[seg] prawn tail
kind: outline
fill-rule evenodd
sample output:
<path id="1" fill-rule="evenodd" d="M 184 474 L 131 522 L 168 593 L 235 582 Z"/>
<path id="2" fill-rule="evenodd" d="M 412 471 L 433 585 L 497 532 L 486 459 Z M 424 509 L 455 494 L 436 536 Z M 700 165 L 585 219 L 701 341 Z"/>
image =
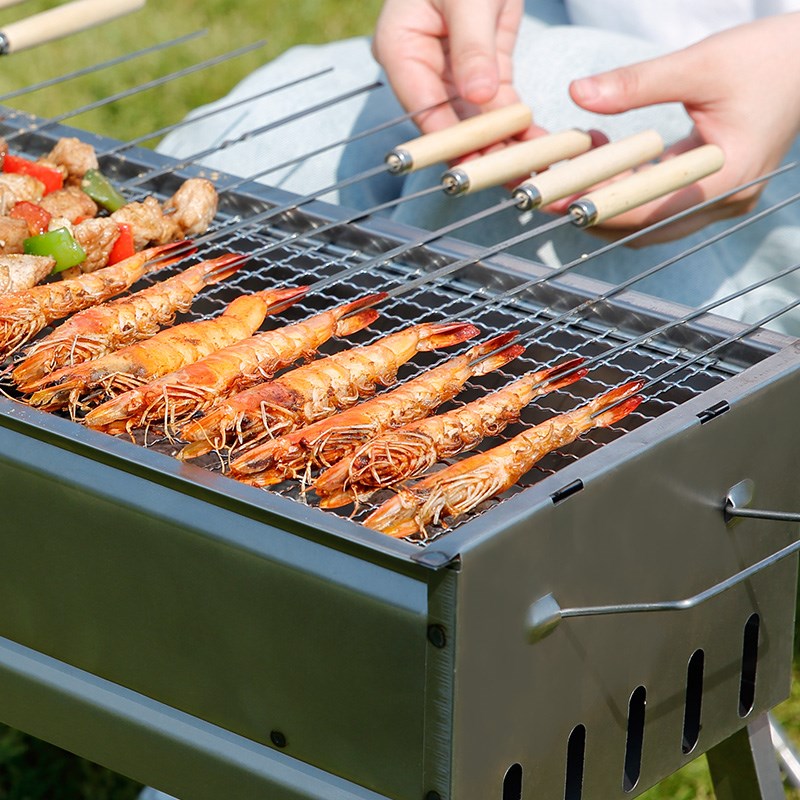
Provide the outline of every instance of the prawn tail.
<path id="1" fill-rule="evenodd" d="M 149 273 L 176 263 L 193 254 L 198 248 L 189 240 L 182 240 L 149 248 L 131 256 L 131 259 L 144 257 L 145 263 L 145 272 Z"/>
<path id="2" fill-rule="evenodd" d="M 237 272 L 249 259 L 249 255 L 245 254 L 237 254 L 231 253 L 210 260 L 205 263 L 205 270 L 203 280 L 205 285 L 210 285 L 222 282 Z"/>
<path id="3" fill-rule="evenodd" d="M 382 300 L 388 295 L 385 291 L 360 298 L 337 309 L 338 318 L 335 327 L 334 335 L 338 337 L 345 337 L 365 328 L 377 319 L 379 312 L 371 307 Z"/>
<path id="4" fill-rule="evenodd" d="M 268 296 L 268 304 L 266 313 L 271 315 L 279 313 L 285 310 L 298 301 L 306 294 L 309 288 L 308 286 L 301 286 L 282 289 L 269 290 Z"/>
<path id="5" fill-rule="evenodd" d="M 522 345 L 511 343 L 519 332 L 515 330 L 502 334 L 475 346 L 468 351 L 467 355 L 472 363 L 473 375 L 481 376 L 500 368 L 522 354 L 526 348 Z"/>
<path id="6" fill-rule="evenodd" d="M 479 329 L 470 323 L 457 321 L 444 323 L 432 323 L 425 325 L 420 337 L 418 349 L 425 351 L 449 347 L 462 342 L 478 335 Z"/>
<path id="7" fill-rule="evenodd" d="M 617 422 L 635 410 L 644 399 L 641 395 L 635 394 L 644 386 L 645 380 L 636 380 L 615 388 L 598 398 L 598 407 L 595 412 L 594 423 L 595 427 L 607 427 Z"/>
<path id="8" fill-rule="evenodd" d="M 546 391 L 555 391 L 569 385 L 586 376 L 589 370 L 579 366 L 586 360 L 582 358 L 574 358 L 536 374 L 543 385 L 542 388 Z"/>

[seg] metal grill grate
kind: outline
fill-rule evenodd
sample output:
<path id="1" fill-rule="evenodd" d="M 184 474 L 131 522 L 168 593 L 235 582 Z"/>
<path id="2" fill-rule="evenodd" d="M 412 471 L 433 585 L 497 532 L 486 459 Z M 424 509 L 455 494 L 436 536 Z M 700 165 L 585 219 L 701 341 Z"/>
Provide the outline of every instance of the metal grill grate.
<path id="1" fill-rule="evenodd" d="M 610 388 L 640 377 L 652 382 L 666 373 L 667 379 L 647 388 L 646 399 L 634 413 L 609 429 L 595 429 L 571 445 L 544 457 L 505 497 L 525 489 L 607 443 L 695 397 L 776 350 L 755 340 L 750 345 L 739 341 L 696 361 L 696 357 L 730 333 L 726 326 L 679 324 L 648 342 L 638 342 L 643 333 L 660 324 L 663 310 L 630 312 L 627 295 L 619 301 L 597 303 L 577 319 L 561 319 L 559 315 L 593 296 L 581 280 L 566 279 L 538 284 L 508 298 L 505 293 L 530 279 L 530 275 L 497 268 L 491 262 L 470 265 L 453 276 L 434 279 L 380 304 L 380 317 L 370 328 L 344 340 L 327 342 L 319 353 L 324 356 L 356 344 L 366 344 L 415 322 L 463 319 L 480 327 L 482 341 L 505 329 L 540 330 L 523 355 L 501 369 L 470 383 L 455 401 L 440 410 L 465 403 L 527 372 L 577 356 L 592 360 L 590 375 L 569 387 L 537 399 L 523 412 L 520 422 L 502 433 L 504 439 L 557 413 L 567 411 Z M 294 208 L 262 225 L 241 225 L 243 220 L 287 200 L 251 183 L 226 193 L 229 176 L 211 174 L 221 192 L 220 211 L 211 235 L 195 258 L 210 258 L 226 252 L 250 253 L 267 249 L 224 284 L 207 288 L 179 321 L 215 316 L 237 295 L 270 286 L 327 283 L 285 312 L 269 318 L 263 328 L 294 322 L 345 301 L 376 291 L 402 290 L 410 280 L 463 256 L 448 243 L 416 248 L 403 258 L 361 271 L 358 267 L 403 242 L 402 233 L 384 224 L 349 225 L 326 232 L 324 238 L 305 237 L 304 232 L 326 221 L 331 209 L 317 202 L 309 212 Z M 135 149 L 122 156 L 100 157 L 105 173 L 124 181 L 158 165 L 158 155 Z M 56 128 L 16 138 L 13 147 L 35 156 L 49 149 L 64 129 Z M 400 380 L 409 379 L 468 346 L 418 355 L 399 371 Z M 165 199 L 183 179 L 168 173 L 127 194 L 136 200 L 151 192 Z M 297 482 L 286 482 L 268 491 L 314 506 L 314 493 L 305 494 Z M 150 430 L 145 444 L 161 453 L 175 454 L 176 444 Z M 389 495 L 381 491 L 351 516 L 357 522 Z M 213 471 L 221 471 L 221 458 L 212 454 L 196 462 Z M 164 270 L 141 284 L 167 277 L 172 271 Z M 471 514 L 469 518 L 499 503 L 494 500 Z M 19 116 L 4 123 L 12 127 L 25 121 Z M 496 445 L 500 439 L 485 440 L 480 449 Z M 275 247 L 293 233 L 297 239 Z M 338 513 L 350 516 L 352 507 Z M 692 360 L 685 369 L 674 369 Z"/>

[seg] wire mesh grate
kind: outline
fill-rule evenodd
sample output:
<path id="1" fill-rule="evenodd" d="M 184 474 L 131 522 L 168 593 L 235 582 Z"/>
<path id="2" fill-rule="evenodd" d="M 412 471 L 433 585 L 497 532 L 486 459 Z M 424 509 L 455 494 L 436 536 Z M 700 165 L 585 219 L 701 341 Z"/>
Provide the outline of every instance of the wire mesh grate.
<path id="1" fill-rule="evenodd" d="M 589 298 L 576 295 L 574 289 L 547 282 L 511 294 L 528 279 L 491 264 L 479 263 L 404 291 L 410 281 L 458 258 L 435 245 L 415 248 L 405 257 L 375 264 L 376 256 L 404 242 L 374 233 L 368 224 L 329 229 L 320 238 L 306 233 L 321 224 L 318 215 L 294 208 L 249 225 L 245 221 L 272 208 L 267 189 L 224 191 L 224 175 L 220 179 L 220 211 L 212 229 L 190 263 L 233 251 L 254 256 L 228 281 L 205 289 L 178 322 L 216 316 L 238 295 L 270 287 L 311 285 L 309 294 L 286 311 L 267 318 L 262 330 L 294 322 L 361 296 L 384 290 L 396 295 L 379 304 L 380 316 L 372 326 L 343 340 L 330 340 L 318 350 L 321 357 L 355 345 L 368 344 L 411 324 L 461 319 L 477 325 L 481 335 L 457 348 L 419 354 L 397 372 L 400 383 L 503 331 L 520 330 L 527 348 L 523 354 L 502 368 L 469 382 L 456 399 L 440 406 L 440 412 L 468 403 L 526 373 L 579 357 L 589 361 L 589 374 L 574 384 L 536 399 L 498 436 L 483 441 L 478 449 L 484 450 L 556 414 L 571 410 L 615 386 L 644 377 L 649 383 L 644 401 L 635 412 L 609 428 L 594 429 L 570 445 L 546 455 L 504 497 L 521 491 L 578 459 L 693 398 L 770 354 L 765 349 L 751 348 L 729 360 L 725 349 L 698 360 L 697 355 L 720 337 L 684 324 L 642 342 L 642 333 L 657 326 L 645 316 L 620 311 L 612 301 L 594 302 L 582 314 L 563 315 Z M 138 200 L 150 192 L 165 200 L 181 182 L 181 176 L 166 174 L 128 194 Z M 20 137 L 14 143 L 33 156 L 50 149 L 59 129 Z M 131 160 L 138 150 L 126 157 L 114 156 L 104 159 L 103 168 L 112 175 L 137 175 L 149 166 Z M 137 442 L 174 456 L 181 444 L 152 426 Z M 294 480 L 265 490 L 314 506 L 316 496 Z M 391 490 L 384 490 L 356 509 L 346 508 L 340 513 L 360 522 Z M 221 473 L 227 458 L 210 454 L 197 462 L 208 469 Z M 165 268 L 134 287 L 139 288 L 175 273 L 180 267 Z M 686 370 L 673 370 L 692 359 Z M 326 281 L 321 289 L 313 289 L 318 281 Z M 484 505 L 492 508 L 502 497 Z"/>

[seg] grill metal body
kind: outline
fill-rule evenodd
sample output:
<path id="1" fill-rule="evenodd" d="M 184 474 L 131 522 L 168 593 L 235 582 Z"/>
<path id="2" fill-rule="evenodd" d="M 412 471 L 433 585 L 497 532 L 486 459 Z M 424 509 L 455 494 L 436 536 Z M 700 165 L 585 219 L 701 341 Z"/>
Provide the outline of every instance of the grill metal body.
<path id="1" fill-rule="evenodd" d="M 742 339 L 658 390 L 631 419 L 549 457 L 501 501 L 427 543 L 393 541 L 348 518 L 301 503 L 296 489 L 265 492 L 231 481 L 213 469 L 175 461 L 167 441 L 145 448 L 28 408 L 12 398 L 0 400 L 0 478 L 3 512 L 0 594 L 0 719 L 182 797 L 345 799 L 623 798 L 635 796 L 701 753 L 717 747 L 787 696 L 790 684 L 797 561 L 793 555 L 690 611 L 565 619 L 550 635 L 532 644 L 527 620 L 532 603 L 550 593 L 568 607 L 688 598 L 785 546 L 797 535 L 791 523 L 744 520 L 728 525 L 721 509 L 729 488 L 750 478 L 759 507 L 797 508 L 800 458 L 790 443 L 800 382 L 800 344 L 764 331 Z M 605 290 L 598 281 L 568 276 L 471 318 L 474 303 L 528 279 L 537 266 L 500 256 L 394 302 L 376 326 L 383 334 L 429 313 L 462 314 L 489 334 L 529 315 L 550 315 Z M 532 423 L 626 378 L 661 372 L 737 332 L 736 323 L 705 317 L 594 369 L 585 385 L 533 406 L 523 419 Z M 592 355 L 686 311 L 630 292 L 595 309 L 587 319 L 549 332 L 513 370 L 570 354 Z M 375 220 L 270 256 L 273 266 L 234 281 L 235 291 L 305 275 L 319 278 L 413 237 L 413 231 Z M 406 263 L 354 275 L 295 312 L 389 286 L 473 251 L 464 243 L 442 242 L 409 255 Z M 222 218 L 290 199 L 266 187 L 245 185 L 223 200 Z M 120 179 L 169 161 L 148 151 L 132 150 L 102 168 Z M 281 218 L 282 232 L 338 216 L 340 210 L 319 203 Z M 222 249 L 254 249 L 275 231 L 248 230 L 221 240 Z M 221 286 L 197 304 L 195 314 L 213 313 L 230 290 Z M 169 174 L 148 189 L 167 196 L 181 179 Z M 47 149 L 38 134 L 24 144 L 34 153 Z M 113 143 L 80 133 L 101 151 Z M 74 130 L 52 128 L 51 139 Z M 219 189 L 229 177 L 214 174 Z"/>

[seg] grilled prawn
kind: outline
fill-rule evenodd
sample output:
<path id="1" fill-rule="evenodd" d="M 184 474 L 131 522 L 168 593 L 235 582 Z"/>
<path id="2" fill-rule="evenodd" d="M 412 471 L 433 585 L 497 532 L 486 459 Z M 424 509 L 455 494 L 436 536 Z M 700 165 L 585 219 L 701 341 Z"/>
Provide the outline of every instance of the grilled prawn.
<path id="1" fill-rule="evenodd" d="M 479 345 L 387 393 L 380 395 L 337 414 L 285 435 L 259 444 L 232 462 L 230 466 L 231 476 L 258 486 L 267 486 L 309 471 L 314 466 L 329 467 L 384 430 L 395 428 L 430 414 L 442 403 L 453 398 L 470 378 L 498 369 L 523 352 L 524 347 L 509 343 L 516 335 L 516 330 L 501 335 Z"/>
<path id="2" fill-rule="evenodd" d="M 239 297 L 229 304 L 221 315 L 213 319 L 189 322 L 163 330 L 147 340 L 133 344 L 95 360 L 58 370 L 50 375 L 28 400 L 31 405 L 47 410 L 69 407 L 73 415 L 79 403 L 87 401 L 87 394 L 111 397 L 197 360 L 220 348 L 249 336 L 260 326 L 266 315 L 283 310 L 296 301 L 307 291 L 307 286 L 287 289 L 272 289 Z"/>
<path id="3" fill-rule="evenodd" d="M 152 421 L 161 420 L 168 430 L 199 412 L 207 410 L 218 400 L 271 377 L 280 369 L 300 359 L 309 359 L 320 345 L 333 336 L 342 337 L 350 335 L 372 323 L 379 313 L 370 307 L 386 295 L 382 293 L 364 297 L 313 316 L 307 320 L 261 333 L 217 351 L 202 359 L 116 397 L 93 409 L 83 420 L 88 426 L 110 433 L 116 433 L 144 426 Z"/>
<path id="4" fill-rule="evenodd" d="M 0 357 L 10 355 L 49 324 L 83 309 L 100 303 L 123 292 L 145 274 L 182 258 L 189 252 L 185 241 L 147 249 L 113 265 L 79 277 L 35 286 L 27 289 L 0 295 Z M 164 260 L 170 253 L 179 253 L 175 257 Z"/>
<path id="5" fill-rule="evenodd" d="M 634 394 L 644 385 L 644 381 L 634 381 L 609 391 L 578 409 L 557 416 L 523 432 L 495 448 L 472 456 L 426 477 L 409 487 L 400 488 L 397 494 L 372 513 L 364 522 L 366 526 L 397 538 L 403 538 L 419 533 L 427 536 L 426 525 L 444 524 L 447 519 L 455 518 L 508 489 L 542 457 L 553 450 L 570 443 L 592 428 L 610 426 L 634 410 L 643 398 Z"/>
<path id="6" fill-rule="evenodd" d="M 174 276 L 129 296 L 86 309 L 76 314 L 47 336 L 33 344 L 22 361 L 12 370 L 12 378 L 22 392 L 33 391 L 39 382 L 55 370 L 65 366 L 72 366 L 94 359 L 151 336 L 164 326 L 172 323 L 176 313 L 188 310 L 195 295 L 205 287 L 226 279 L 236 272 L 247 258 L 239 255 L 230 254 L 196 264 Z"/>
<path id="7" fill-rule="evenodd" d="M 517 421 L 521 412 L 534 398 L 566 386 L 585 376 L 587 370 L 577 368 L 583 359 L 573 359 L 557 366 L 529 373 L 500 389 L 447 413 L 418 420 L 395 430 L 389 430 L 365 443 L 349 456 L 323 472 L 314 483 L 314 489 L 321 498 L 320 507 L 333 508 L 366 499 L 377 490 L 423 474 L 436 463 L 476 446 L 484 437 L 497 435 L 508 425 Z"/>
<path id="8" fill-rule="evenodd" d="M 181 428 L 180 436 L 190 442 L 177 456 L 184 459 L 196 457 L 212 450 L 233 449 L 254 444 L 263 439 L 285 434 L 297 428 L 328 416 L 355 403 L 361 397 L 374 393 L 377 384 L 387 385 L 395 381 L 398 368 L 419 352 L 451 346 L 478 334 L 476 326 L 462 322 L 419 324 L 387 336 L 372 344 L 344 351 L 300 367 L 278 378 L 243 391 L 214 406 L 206 415 Z"/>

